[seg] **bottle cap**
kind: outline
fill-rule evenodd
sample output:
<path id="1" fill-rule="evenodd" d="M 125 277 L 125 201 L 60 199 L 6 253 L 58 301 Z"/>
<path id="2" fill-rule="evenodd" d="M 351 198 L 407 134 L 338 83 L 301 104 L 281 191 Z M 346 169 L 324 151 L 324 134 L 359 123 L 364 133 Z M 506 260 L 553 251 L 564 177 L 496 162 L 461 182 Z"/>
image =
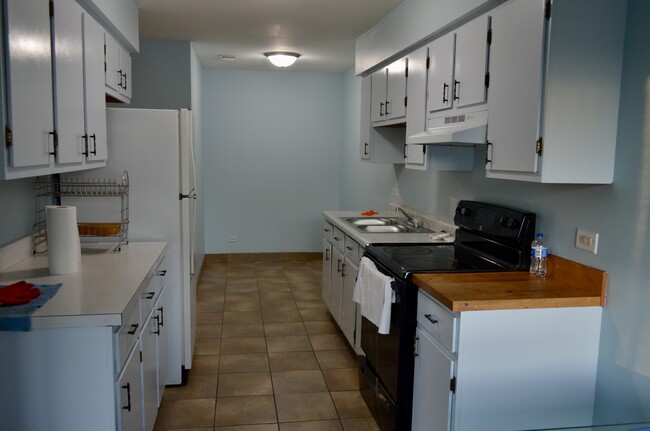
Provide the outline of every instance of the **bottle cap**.
<path id="1" fill-rule="evenodd" d="M 536 237 L 540 238 L 544 236 L 542 233 L 538 233 L 537 232 Z"/>

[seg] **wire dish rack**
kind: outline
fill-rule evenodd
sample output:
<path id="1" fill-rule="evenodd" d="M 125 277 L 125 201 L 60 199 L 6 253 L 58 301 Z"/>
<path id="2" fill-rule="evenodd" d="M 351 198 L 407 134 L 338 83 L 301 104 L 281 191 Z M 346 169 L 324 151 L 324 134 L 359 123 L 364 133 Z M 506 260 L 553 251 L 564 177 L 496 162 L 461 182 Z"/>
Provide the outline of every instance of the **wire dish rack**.
<path id="1" fill-rule="evenodd" d="M 79 232 L 82 242 L 106 242 L 115 243 L 112 251 L 120 251 L 122 245 L 128 243 L 129 205 L 129 181 L 128 172 L 125 171 L 121 179 L 109 178 L 62 178 L 58 180 L 51 176 L 38 177 L 34 183 L 35 197 L 35 222 L 33 228 L 33 249 L 35 254 L 47 251 L 47 241 L 46 206 L 61 202 L 61 197 L 80 198 L 88 197 L 99 198 L 120 198 L 119 220 L 104 221 L 78 224 Z"/>

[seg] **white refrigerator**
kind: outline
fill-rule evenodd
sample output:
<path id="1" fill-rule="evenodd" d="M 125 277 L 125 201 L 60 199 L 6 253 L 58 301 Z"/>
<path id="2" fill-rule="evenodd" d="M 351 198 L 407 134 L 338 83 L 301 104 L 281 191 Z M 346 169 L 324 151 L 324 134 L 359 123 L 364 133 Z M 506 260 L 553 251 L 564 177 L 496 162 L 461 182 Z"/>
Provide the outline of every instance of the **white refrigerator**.
<path id="1" fill-rule="evenodd" d="M 196 282 L 194 278 L 194 250 L 196 194 L 196 167 L 193 146 L 193 119 L 191 110 L 164 110 L 120 108 L 108 108 L 107 113 L 108 159 L 106 167 L 85 171 L 82 176 L 120 178 L 125 170 L 129 174 L 129 213 L 128 242 L 149 241 L 167 241 L 168 245 L 166 257 L 168 269 L 167 288 L 167 310 L 164 321 L 168 326 L 168 353 L 169 363 L 167 384 L 180 384 L 183 377 L 182 369 L 191 369 L 196 329 Z M 87 218 L 87 208 L 79 208 L 78 212 Z M 89 210 L 98 211 L 99 205 Z"/>

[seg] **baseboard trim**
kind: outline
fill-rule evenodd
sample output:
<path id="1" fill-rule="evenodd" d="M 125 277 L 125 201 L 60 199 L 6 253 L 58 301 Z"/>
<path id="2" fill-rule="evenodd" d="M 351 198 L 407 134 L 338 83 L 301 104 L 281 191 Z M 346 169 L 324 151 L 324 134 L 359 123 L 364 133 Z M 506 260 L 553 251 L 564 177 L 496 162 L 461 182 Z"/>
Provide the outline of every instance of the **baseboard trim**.
<path id="1" fill-rule="evenodd" d="M 205 263 L 230 263 L 253 262 L 274 262 L 297 261 L 307 261 L 322 260 L 322 252 L 279 252 L 275 253 L 235 253 L 213 254 L 205 254 Z"/>

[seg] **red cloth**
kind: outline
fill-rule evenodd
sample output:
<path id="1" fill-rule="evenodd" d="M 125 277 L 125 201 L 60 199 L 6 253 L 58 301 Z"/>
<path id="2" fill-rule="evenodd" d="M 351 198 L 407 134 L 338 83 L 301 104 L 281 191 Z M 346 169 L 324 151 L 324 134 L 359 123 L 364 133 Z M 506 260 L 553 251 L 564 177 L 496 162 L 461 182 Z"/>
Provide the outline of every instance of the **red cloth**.
<path id="1" fill-rule="evenodd" d="M 0 305 L 12 305 L 27 304 L 32 300 L 40 296 L 41 291 L 32 284 L 24 281 L 21 281 L 10 285 L 0 288 Z"/>

